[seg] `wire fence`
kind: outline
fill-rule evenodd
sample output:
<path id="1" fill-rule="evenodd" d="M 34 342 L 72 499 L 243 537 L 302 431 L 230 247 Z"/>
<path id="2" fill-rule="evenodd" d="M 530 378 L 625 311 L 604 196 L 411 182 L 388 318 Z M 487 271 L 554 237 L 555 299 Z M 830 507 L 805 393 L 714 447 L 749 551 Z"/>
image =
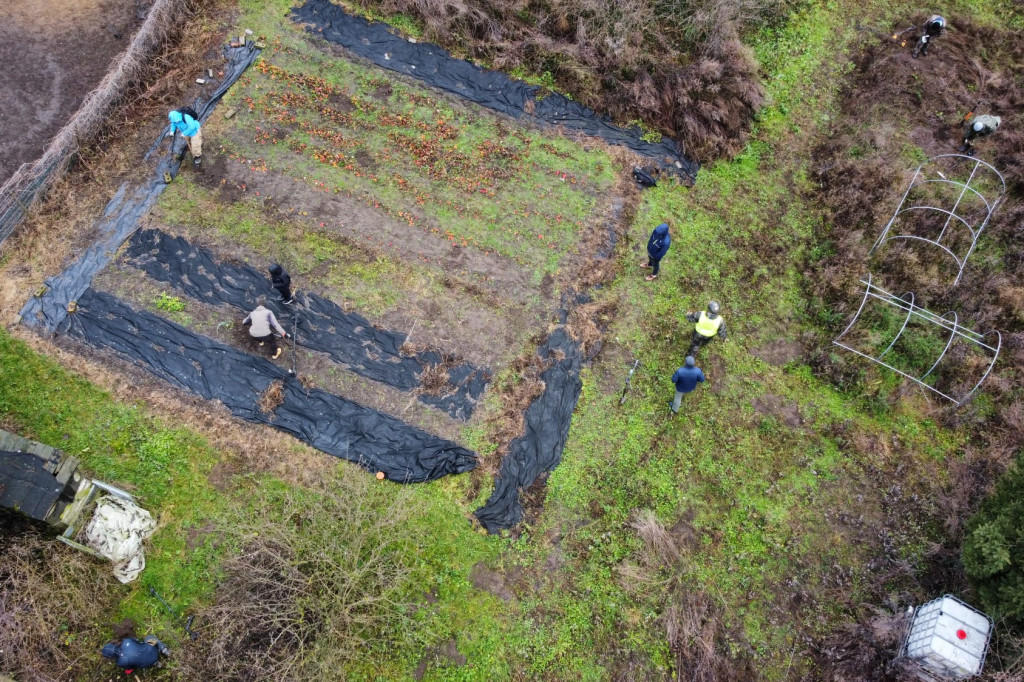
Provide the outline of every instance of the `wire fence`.
<path id="1" fill-rule="evenodd" d="M 75 155 L 101 132 L 111 109 L 124 100 L 137 85 L 148 64 L 151 55 L 162 46 L 176 26 L 192 11 L 196 0 L 156 0 L 142 25 L 115 66 L 94 90 L 88 94 L 76 113 L 51 141 L 40 158 L 33 162 L 24 164 L 0 188 L 0 244 L 9 237 L 33 207 L 65 173 Z"/>

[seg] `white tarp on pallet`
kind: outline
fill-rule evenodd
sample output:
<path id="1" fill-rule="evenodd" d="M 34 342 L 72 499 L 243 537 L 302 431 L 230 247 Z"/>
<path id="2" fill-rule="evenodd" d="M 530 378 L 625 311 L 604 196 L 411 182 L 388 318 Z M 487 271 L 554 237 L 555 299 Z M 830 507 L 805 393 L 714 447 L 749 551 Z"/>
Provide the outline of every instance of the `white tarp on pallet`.
<path id="1" fill-rule="evenodd" d="M 136 579 L 145 566 L 143 547 L 144 541 L 150 537 L 156 528 L 156 524 L 149 512 L 137 506 L 131 501 L 111 496 L 104 496 L 98 500 L 93 516 L 85 530 L 86 543 L 114 563 L 113 571 L 116 578 L 124 584 Z"/>

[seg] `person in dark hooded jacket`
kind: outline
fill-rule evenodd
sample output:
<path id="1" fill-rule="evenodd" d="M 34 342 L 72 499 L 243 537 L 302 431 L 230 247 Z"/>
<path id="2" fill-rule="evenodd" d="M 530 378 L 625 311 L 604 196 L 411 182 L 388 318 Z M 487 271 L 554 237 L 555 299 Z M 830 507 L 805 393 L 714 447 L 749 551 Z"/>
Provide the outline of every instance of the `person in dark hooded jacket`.
<path id="1" fill-rule="evenodd" d="M 154 636 L 150 635 L 143 641 L 130 637 L 125 637 L 106 644 L 100 652 L 103 657 L 115 660 L 117 665 L 125 670 L 126 674 L 131 674 L 134 669 L 143 669 L 152 667 L 158 662 L 160 654 L 168 655 L 168 648 Z"/>
<path id="2" fill-rule="evenodd" d="M 647 247 L 649 257 L 648 262 L 641 267 L 649 267 L 653 268 L 652 273 L 645 278 L 650 281 L 658 277 L 660 262 L 667 253 L 670 246 L 671 240 L 669 233 L 669 225 L 667 222 L 659 225 L 654 229 L 649 239 Z"/>
<path id="3" fill-rule="evenodd" d="M 283 269 L 281 265 L 275 263 L 270 266 L 269 271 L 271 275 L 272 286 L 278 291 L 282 299 L 285 304 L 291 304 L 294 300 L 290 287 L 291 279 L 287 272 Z"/>

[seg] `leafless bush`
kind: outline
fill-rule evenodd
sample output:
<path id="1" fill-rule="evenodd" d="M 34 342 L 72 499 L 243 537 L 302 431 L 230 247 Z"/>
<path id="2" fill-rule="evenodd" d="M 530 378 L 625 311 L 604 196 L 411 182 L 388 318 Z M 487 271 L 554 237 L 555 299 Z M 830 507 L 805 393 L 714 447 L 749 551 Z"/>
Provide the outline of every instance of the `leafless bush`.
<path id="1" fill-rule="evenodd" d="M 283 381 L 278 380 L 271 383 L 264 391 L 261 395 L 258 402 L 260 410 L 266 415 L 273 415 L 274 411 L 284 402 Z"/>
<path id="2" fill-rule="evenodd" d="M 20 530 L 4 543 L 0 555 L 0 670 L 24 680 L 49 680 L 80 679 L 84 668 L 96 663 L 98 647 L 104 642 L 103 622 L 116 600 L 118 587 L 107 565 L 39 534 L 33 530 Z"/>
<path id="3" fill-rule="evenodd" d="M 892 664 L 898 653 L 907 624 L 907 614 L 901 610 L 888 611 L 868 606 L 869 614 L 857 623 L 851 623 L 837 629 L 821 647 L 818 653 L 826 672 L 824 678 L 838 682 L 880 682 L 904 679 L 900 674 L 899 666 Z"/>
<path id="4" fill-rule="evenodd" d="M 388 500 L 378 499 L 396 491 L 375 487 L 362 475 L 313 493 L 290 490 L 265 493 L 254 507 L 257 511 L 247 522 L 222 529 L 241 549 L 223 563 L 224 578 L 218 586 L 213 605 L 196 617 L 204 632 L 201 645 L 190 646 L 183 652 L 182 671 L 185 679 L 252 680 L 260 679 L 287 680 L 333 679 L 353 659 L 366 656 L 381 639 L 394 640 L 401 631 L 410 571 L 408 559 L 417 541 L 407 523 L 411 513 L 405 491 Z"/>
<path id="5" fill-rule="evenodd" d="M 449 371 L 456 363 L 456 359 L 452 356 L 447 355 L 442 357 L 442 362 L 438 364 L 425 367 L 421 373 L 420 378 L 421 384 L 418 390 L 419 393 L 436 396 L 444 395 L 453 390 L 454 386 L 451 384 Z"/>
<path id="6" fill-rule="evenodd" d="M 682 594 L 668 606 L 663 615 L 663 621 L 669 646 L 676 660 L 676 670 L 686 674 L 686 679 L 696 682 L 719 682 L 723 680 L 755 679 L 753 671 L 745 660 L 729 657 L 728 635 L 717 609 L 709 598 L 701 592 Z"/>

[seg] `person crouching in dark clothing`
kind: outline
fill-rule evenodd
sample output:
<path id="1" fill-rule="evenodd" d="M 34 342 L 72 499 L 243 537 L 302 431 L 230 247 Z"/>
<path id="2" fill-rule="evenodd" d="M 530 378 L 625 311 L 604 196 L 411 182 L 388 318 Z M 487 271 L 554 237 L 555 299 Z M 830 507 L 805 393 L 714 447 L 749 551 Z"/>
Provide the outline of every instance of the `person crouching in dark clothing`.
<path id="1" fill-rule="evenodd" d="M 273 312 L 263 306 L 262 302 L 243 320 L 242 324 L 249 326 L 249 335 L 262 346 L 266 343 L 270 343 L 273 351 L 273 359 L 280 357 L 281 349 L 278 345 L 275 330 L 282 338 L 290 338 L 276 318 Z"/>
<path id="2" fill-rule="evenodd" d="M 287 272 L 278 264 L 272 264 L 269 269 L 271 277 L 272 286 L 277 290 L 285 304 L 291 304 L 294 300 L 290 287 L 291 283 L 291 279 Z"/>
<path id="3" fill-rule="evenodd" d="M 160 653 L 169 654 L 167 647 L 154 636 L 148 635 L 143 642 L 130 636 L 106 644 L 101 651 L 101 655 L 110 659 L 115 659 L 116 665 L 124 669 L 127 674 L 131 674 L 134 669 L 143 669 L 152 667 L 158 662 Z"/>

